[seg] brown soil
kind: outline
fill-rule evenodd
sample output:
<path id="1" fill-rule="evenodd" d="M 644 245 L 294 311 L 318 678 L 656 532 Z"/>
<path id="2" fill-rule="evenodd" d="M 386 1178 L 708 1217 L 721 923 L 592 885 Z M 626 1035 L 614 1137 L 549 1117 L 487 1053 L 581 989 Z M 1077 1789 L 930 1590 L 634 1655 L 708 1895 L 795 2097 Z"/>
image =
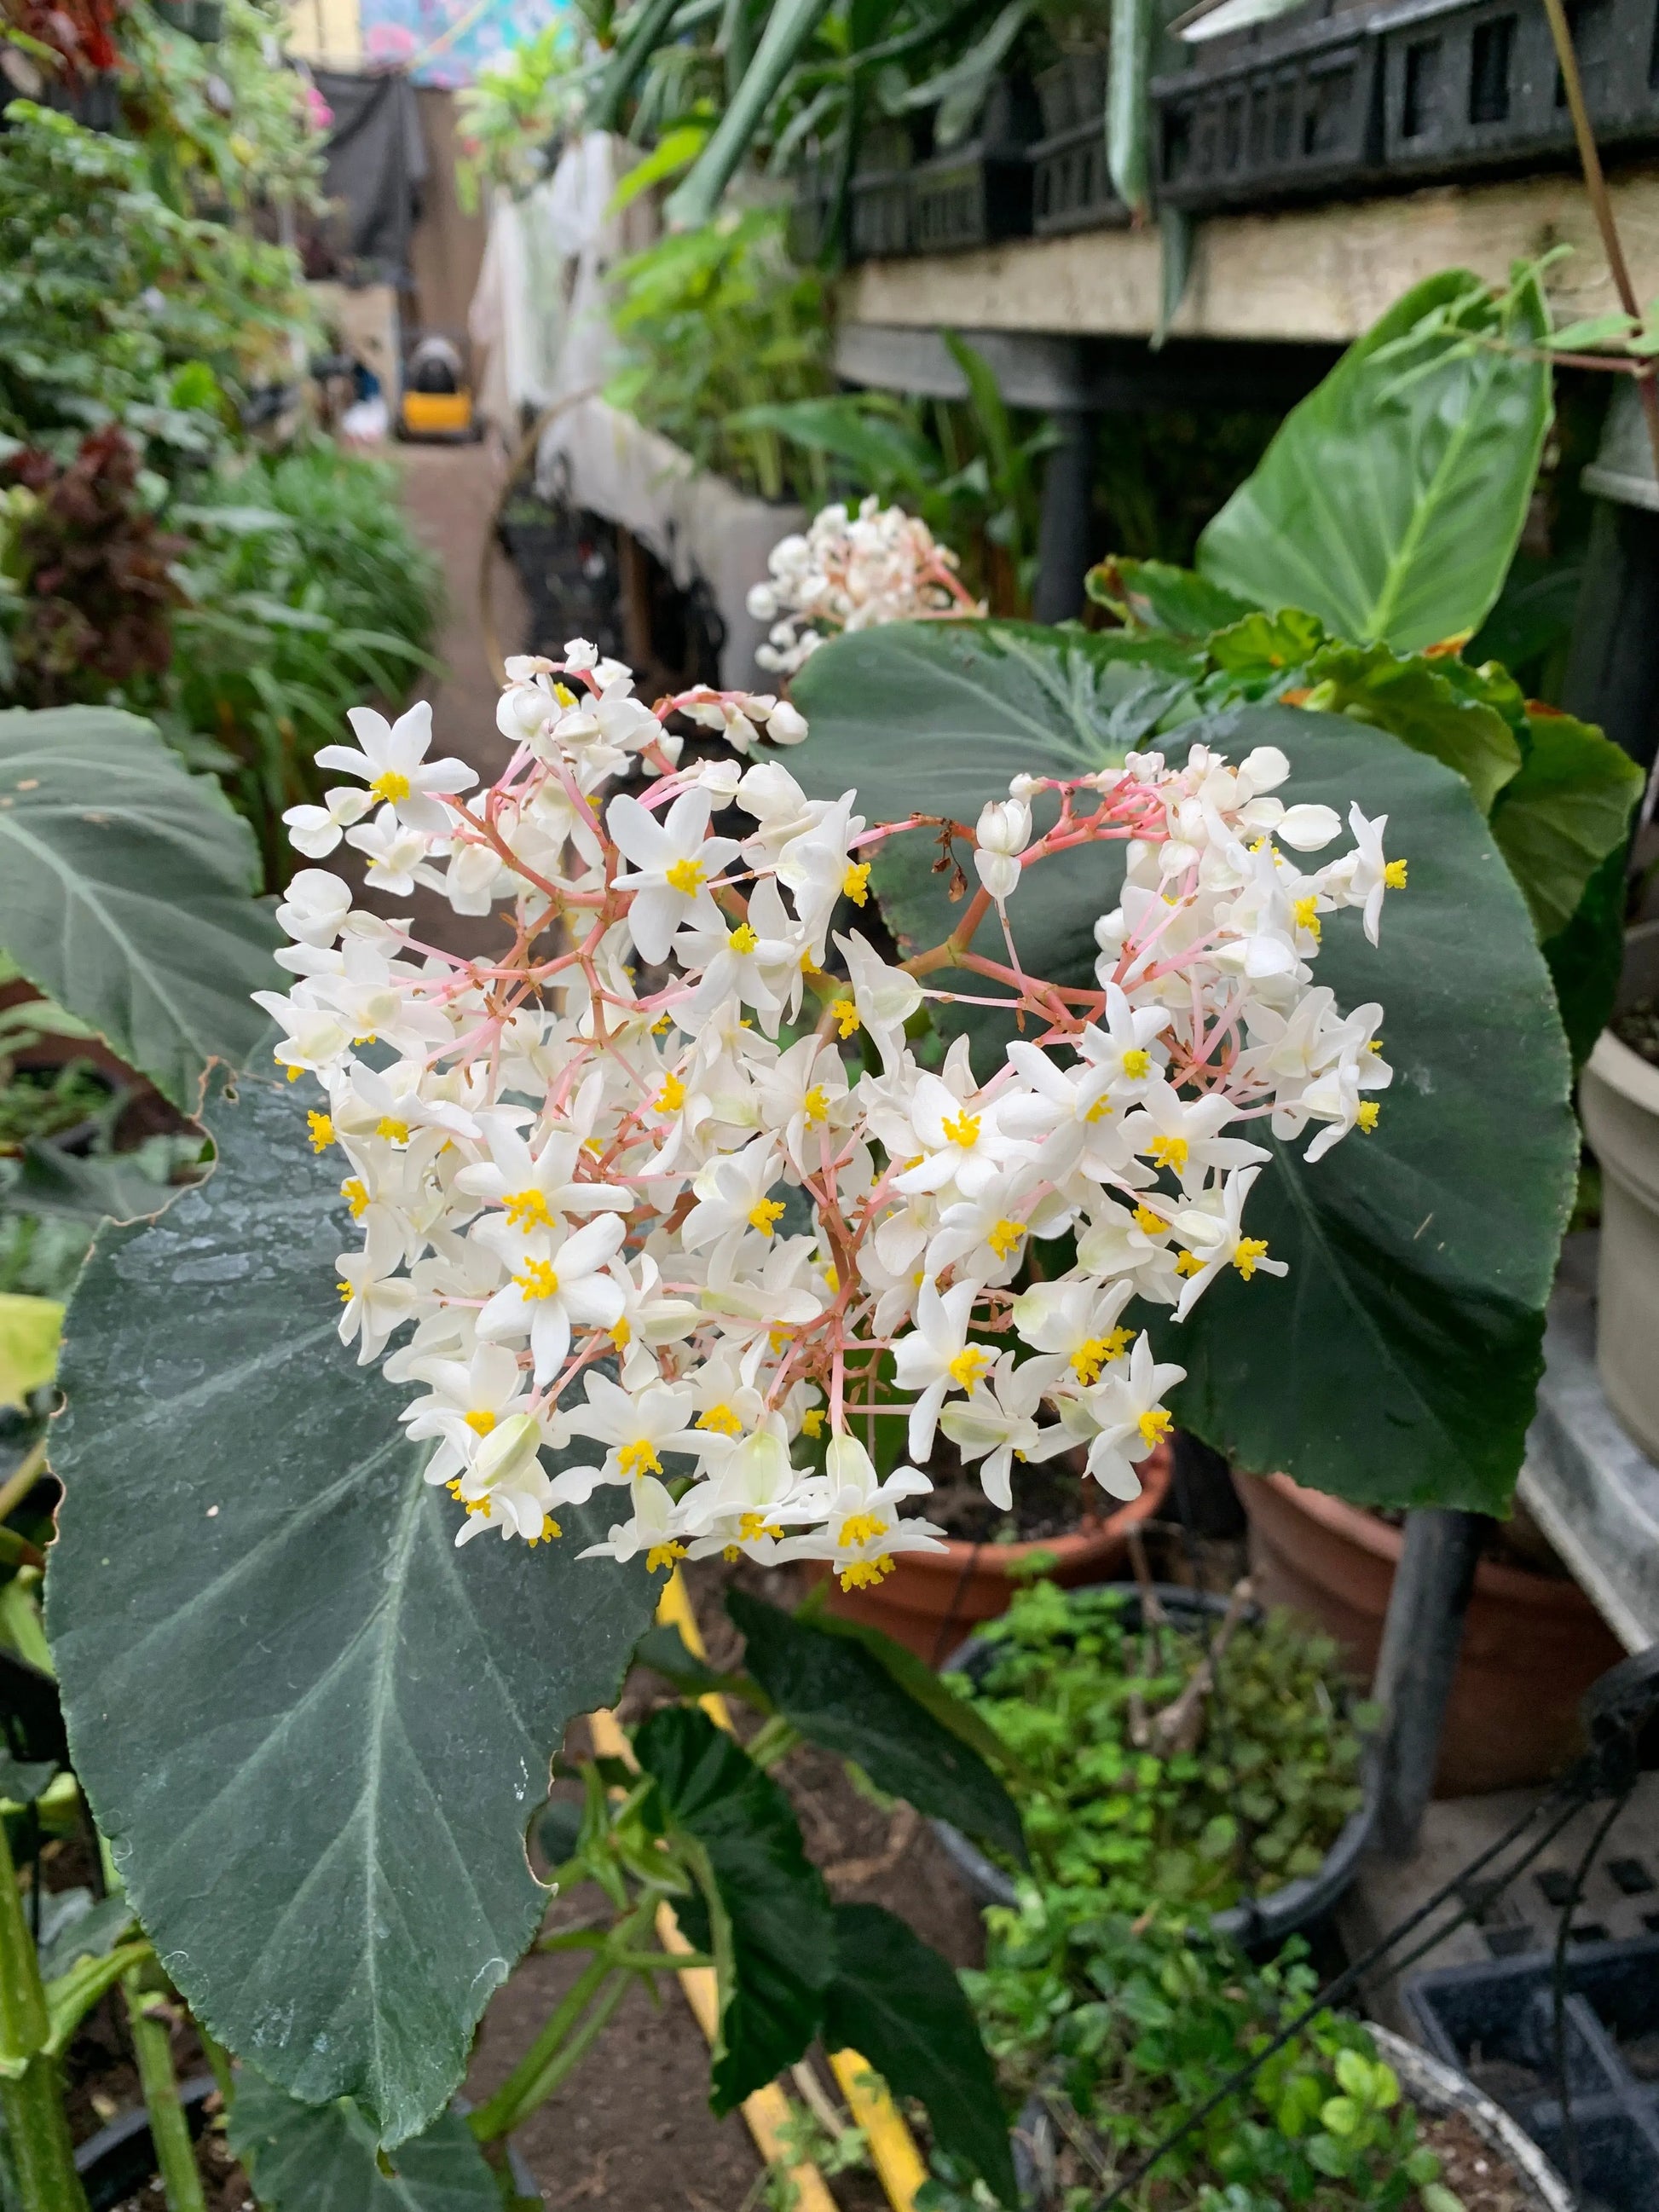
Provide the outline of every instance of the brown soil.
<path id="1" fill-rule="evenodd" d="M 1659 1000 L 1647 998 L 1613 1015 L 1610 1026 L 1617 1037 L 1650 1065 L 1659 1066 Z"/>
<path id="2" fill-rule="evenodd" d="M 1464 2113 L 1454 2112 L 1431 2119 L 1419 2116 L 1421 2139 L 1441 2157 L 1443 2182 L 1460 2200 L 1466 2212 L 1528 2212 L 1536 2203 L 1535 2193 L 1509 2162 L 1484 2142 Z"/>

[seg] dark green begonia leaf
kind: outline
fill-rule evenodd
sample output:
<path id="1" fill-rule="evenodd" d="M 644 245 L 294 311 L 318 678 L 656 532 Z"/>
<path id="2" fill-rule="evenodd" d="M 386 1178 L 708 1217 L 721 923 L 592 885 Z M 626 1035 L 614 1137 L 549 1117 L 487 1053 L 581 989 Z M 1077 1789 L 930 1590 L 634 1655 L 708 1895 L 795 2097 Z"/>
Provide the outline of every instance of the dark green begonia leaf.
<path id="1" fill-rule="evenodd" d="M 926 2106 L 936 2143 L 973 2166 L 1000 2203 L 1012 2207 L 1018 2202 L 1008 2133 L 996 2075 L 961 1984 L 946 1962 L 896 1916 L 873 1905 L 842 1903 L 834 1907 L 836 1966 L 825 2004 L 824 2038 L 829 2049 L 851 2047 L 869 2061 L 896 2098 L 915 2098 Z"/>
<path id="2" fill-rule="evenodd" d="M 376 2129 L 349 2098 L 319 2106 L 301 2103 L 246 2064 L 238 2069 L 228 2123 L 228 2146 L 249 2174 L 262 2212 L 501 2212 L 501 2186 L 465 2121 L 451 2112 L 441 2112 L 428 2130 L 387 2154 L 383 2166 Z"/>
<path id="3" fill-rule="evenodd" d="M 253 836 L 212 777 L 189 775 L 149 722 L 110 708 L 76 707 L 0 713 L 0 946 L 50 998 L 95 1028 L 121 1057 L 150 1077 L 175 1105 L 192 1111 L 209 1063 L 244 1064 L 270 1026 L 248 993 L 286 981 L 271 955 L 282 938 L 268 908 L 254 897 L 259 872 Z"/>
<path id="4" fill-rule="evenodd" d="M 145 1929 L 204 2026 L 282 2087 L 310 2103 L 353 2095 L 393 2147 L 427 2127 L 459 2081 L 483 2006 L 532 1936 L 545 1905 L 523 1839 L 568 1719 L 612 1698 L 653 1602 L 643 1571 L 574 1558 L 599 1525 L 587 1509 L 565 1513 L 563 1540 L 534 1550 L 489 1535 L 458 1553 L 455 1506 L 422 1480 L 422 1451 L 405 1442 L 396 1417 L 407 1395 L 337 1341 L 335 1255 L 356 1242 L 327 1157 L 313 1155 L 301 1099 L 286 1087 L 250 1078 L 208 1114 L 219 1164 L 155 1222 L 101 1231 L 74 1294 L 58 1376 L 69 1401 L 51 1455 L 66 1489 L 48 1576 L 47 1614 L 76 1768 Z"/>
<path id="5" fill-rule="evenodd" d="M 869 1649 L 734 1589 L 726 1594 L 726 1611 L 745 1638 L 745 1664 L 769 1696 L 776 1710 L 808 1739 L 860 1765 L 878 1788 L 1023 1863 L 1025 1851 L 1018 1810 L 1000 1779 L 981 1755 L 912 1696 Z"/>
<path id="6" fill-rule="evenodd" d="M 714 1893 L 676 1908 L 690 1941 L 712 1951 L 717 1961 L 720 2002 L 719 2029 L 711 2062 L 711 2106 L 722 2114 L 802 2055 L 820 2027 L 823 1992 L 834 1967 L 831 1911 L 822 1876 L 805 1856 L 795 1814 L 781 1787 L 753 1763 L 736 1740 L 696 1708 L 675 1705 L 653 1712 L 636 1732 L 633 1746 L 641 1768 L 653 1777 L 668 1826 L 692 1839 Z"/>

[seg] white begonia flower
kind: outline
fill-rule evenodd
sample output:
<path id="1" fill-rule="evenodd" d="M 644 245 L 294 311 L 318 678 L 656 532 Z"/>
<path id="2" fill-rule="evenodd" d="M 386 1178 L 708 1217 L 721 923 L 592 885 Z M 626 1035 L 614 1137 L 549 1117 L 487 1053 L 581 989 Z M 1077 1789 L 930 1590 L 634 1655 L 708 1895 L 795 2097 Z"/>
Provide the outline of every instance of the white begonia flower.
<path id="1" fill-rule="evenodd" d="M 1402 859 L 1387 860 L 1382 850 L 1382 836 L 1389 819 L 1385 814 L 1368 820 L 1356 801 L 1349 808 L 1349 825 L 1357 849 L 1345 860 L 1339 860 L 1323 872 L 1328 889 L 1343 893 L 1346 902 L 1363 906 L 1364 932 L 1373 945 L 1379 942 L 1380 919 L 1385 891 L 1407 888 L 1407 863 Z"/>
<path id="2" fill-rule="evenodd" d="M 1048 1384 L 1037 1362 L 1017 1365 L 1012 1352 L 1000 1355 L 990 1374 L 972 1389 L 966 1401 L 944 1406 L 939 1424 L 968 1463 L 978 1462 L 981 1485 L 989 1501 L 1005 1512 L 1012 1509 L 1013 1462 L 1039 1463 L 1073 1446 L 1073 1439 L 1058 1423 L 1042 1427 L 1036 1418 Z"/>
<path id="3" fill-rule="evenodd" d="M 1119 1325 L 1120 1316 L 1136 1290 L 1132 1278 L 1108 1284 L 1086 1279 L 1034 1283 L 1016 1299 L 1012 1310 L 1015 1325 L 1023 1340 L 1041 1352 L 1056 1356 L 1078 1387 L 1089 1388 L 1129 1351 L 1135 1333 Z"/>
<path id="4" fill-rule="evenodd" d="M 1139 1496 L 1143 1486 L 1136 1468 L 1169 1436 L 1173 1418 L 1160 1401 L 1167 1391 L 1185 1377 L 1186 1370 L 1177 1364 L 1156 1363 L 1148 1338 L 1143 1334 L 1135 1342 L 1126 1367 L 1121 1362 L 1096 1386 L 1059 1401 L 1061 1423 L 1073 1439 L 1087 1442 L 1086 1473 L 1110 1495 L 1126 1501 Z"/>
<path id="5" fill-rule="evenodd" d="M 837 933 L 834 941 L 847 961 L 853 1000 L 849 1009 L 843 1000 L 834 1007 L 843 1039 L 860 1025 L 869 1030 L 886 1062 L 894 1060 L 900 1051 L 904 1026 L 921 1006 L 924 995 L 921 983 L 905 971 L 885 964 L 857 932 L 844 936 Z"/>
<path id="6" fill-rule="evenodd" d="M 485 1436 L 456 1488 L 467 1516 L 454 1538 L 459 1547 L 489 1527 L 498 1529 L 505 1540 L 516 1535 L 533 1545 L 562 1534 L 551 1515 L 555 1488 L 538 1455 L 543 1438 L 541 1424 L 534 1414 L 526 1413 L 509 1415 Z"/>
<path id="7" fill-rule="evenodd" d="M 737 1152 L 719 1156 L 698 1172 L 692 1187 L 696 1200 L 681 1223 L 680 1237 L 687 1250 L 697 1250 L 747 1226 L 769 1240 L 785 1211 L 785 1201 L 769 1196 L 783 1171 L 784 1162 L 773 1138 L 759 1135 Z"/>
<path id="8" fill-rule="evenodd" d="M 337 787 L 327 793 L 323 805 L 301 805 L 286 811 L 283 817 L 294 847 L 307 858 L 320 860 L 328 856 L 339 846 L 346 829 L 362 819 L 373 803 L 367 792 L 350 787 Z"/>
<path id="9" fill-rule="evenodd" d="M 903 1498 L 927 1493 L 933 1486 L 928 1478 L 911 1466 L 897 1465 L 884 1480 L 879 1479 L 869 1454 L 857 1438 L 843 1432 L 832 1437 L 826 1453 L 827 1517 L 823 1530 L 790 1539 L 778 1548 L 780 1559 L 828 1559 L 845 1589 L 878 1584 L 891 1570 L 895 1557 L 908 1551 L 943 1549 L 942 1533 L 929 1522 L 900 1519 L 898 1509 Z"/>
<path id="10" fill-rule="evenodd" d="M 404 825 L 390 805 L 381 806 L 371 822 L 363 823 L 346 833 L 346 842 L 367 855 L 369 862 L 364 879 L 370 888 L 406 896 L 415 889 L 430 850 L 431 838 L 425 830 Z"/>
<path id="11" fill-rule="evenodd" d="M 603 1376 L 591 1371 L 585 1379 L 587 1405 L 574 1408 L 568 1416 L 571 1433 L 602 1442 L 609 1447 L 599 1474 L 605 1483 L 624 1483 L 644 1475 L 664 1473 L 659 1455 L 664 1451 L 696 1456 L 701 1439 L 690 1426 L 694 1401 L 690 1389 L 654 1382 L 635 1393 L 623 1389 Z"/>
<path id="12" fill-rule="evenodd" d="M 648 1474 L 634 1484 L 629 1493 L 635 1510 L 630 1521 L 611 1525 L 606 1540 L 586 1547 L 579 1558 L 608 1557 L 624 1562 L 645 1551 L 648 1572 L 672 1568 L 677 1560 L 686 1556 L 687 1547 L 683 1539 L 685 1516 L 661 1481 Z"/>
<path id="13" fill-rule="evenodd" d="M 606 826 L 613 843 L 633 865 L 632 872 L 617 875 L 617 884 L 635 893 L 628 923 L 641 957 L 653 966 L 667 959 L 674 932 L 695 917 L 700 927 L 719 928 L 720 914 L 708 888 L 738 849 L 736 840 L 707 836 L 713 801 L 706 789 L 682 793 L 661 821 L 627 793 L 613 798 L 606 812 Z"/>
<path id="14" fill-rule="evenodd" d="M 504 1344 L 479 1344 L 467 1362 L 429 1357 L 414 1363 L 428 1394 L 411 1402 L 401 1416 L 411 1441 L 440 1440 L 423 1471 L 428 1485 L 447 1485 L 456 1481 L 475 1456 L 479 1444 L 508 1415 L 525 1411 L 527 1394 L 516 1353 Z"/>
<path id="15" fill-rule="evenodd" d="M 338 877 L 322 870 L 302 870 L 289 883 L 284 900 L 276 909 L 276 924 L 299 942 L 315 946 L 333 946 L 351 911 L 351 888 Z"/>
<path id="16" fill-rule="evenodd" d="M 1176 1306 L 1176 1319 L 1182 1320 L 1213 1276 L 1229 1264 L 1248 1282 L 1256 1272 L 1281 1276 L 1289 1273 L 1286 1264 L 1269 1257 L 1267 1240 L 1244 1236 L 1242 1218 L 1243 1204 L 1261 1169 L 1254 1166 L 1222 1177 L 1218 1184 L 1179 1205 L 1171 1217 L 1171 1229 L 1200 1265 L 1188 1277 Z"/>
<path id="17" fill-rule="evenodd" d="M 957 1284 L 941 1294 L 933 1282 L 924 1282 L 916 1299 L 915 1330 L 894 1343 L 895 1378 L 900 1389 L 918 1391 L 908 1416 L 908 1446 L 913 1460 L 925 1460 L 932 1450 L 938 1417 L 946 1393 L 953 1389 L 968 1390 L 988 1373 L 993 1364 L 993 1353 L 967 1340 L 978 1289 L 971 1281 Z"/>
<path id="18" fill-rule="evenodd" d="M 481 1224 L 474 1233 L 504 1255 L 515 1271 L 483 1308 L 477 1326 L 483 1339 L 528 1337 L 537 1385 L 544 1386 L 551 1380 L 568 1354 L 574 1325 L 585 1323 L 609 1329 L 622 1317 L 625 1300 L 605 1265 L 624 1240 L 625 1226 L 617 1215 L 605 1213 L 562 1240 L 539 1229 L 525 1237 L 498 1217 Z"/>
<path id="19" fill-rule="evenodd" d="M 401 826 L 441 836 L 448 834 L 452 819 L 434 793 L 455 794 L 470 789 L 477 781 L 476 770 L 453 756 L 428 763 L 424 757 L 431 741 L 432 704 L 425 700 L 416 702 L 392 725 L 372 708 L 350 708 L 347 717 L 358 739 L 358 748 L 327 745 L 316 754 L 317 765 L 358 776 L 368 786 L 368 798 L 391 808 Z"/>
<path id="20" fill-rule="evenodd" d="M 1018 857 L 1030 844 L 1033 827 L 1030 805 L 1017 797 L 1007 800 L 988 802 L 982 810 L 975 830 L 975 866 L 983 887 L 1000 907 L 1010 897 L 1020 881 L 1022 867 Z"/>

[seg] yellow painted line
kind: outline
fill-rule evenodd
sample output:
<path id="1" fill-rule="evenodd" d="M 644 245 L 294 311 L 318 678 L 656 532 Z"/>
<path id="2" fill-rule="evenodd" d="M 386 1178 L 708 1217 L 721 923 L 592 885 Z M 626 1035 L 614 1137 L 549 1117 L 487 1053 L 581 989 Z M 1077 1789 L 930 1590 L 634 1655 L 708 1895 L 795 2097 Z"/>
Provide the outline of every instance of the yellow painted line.
<path id="1" fill-rule="evenodd" d="M 929 2177 L 913 2135 L 879 2077 L 860 2054 L 849 2049 L 830 2054 L 830 2061 L 856 2124 L 865 2130 L 876 2171 L 895 2212 L 913 2212 L 916 2192 Z M 659 1601 L 658 1622 L 676 1626 L 692 1655 L 705 1661 L 708 1654 L 678 1567 L 675 1566 Z M 714 1692 L 699 1700 L 716 1724 L 729 1730 L 732 1723 L 725 1698 Z M 713 1974 L 707 1972 L 712 1993 Z"/>

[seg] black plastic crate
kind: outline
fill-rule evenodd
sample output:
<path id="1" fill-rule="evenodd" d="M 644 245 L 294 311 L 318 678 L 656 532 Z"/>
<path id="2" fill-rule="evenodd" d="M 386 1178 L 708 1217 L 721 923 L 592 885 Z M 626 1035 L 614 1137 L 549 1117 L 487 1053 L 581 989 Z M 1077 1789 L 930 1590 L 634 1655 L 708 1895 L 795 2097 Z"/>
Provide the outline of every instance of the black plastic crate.
<path id="1" fill-rule="evenodd" d="M 1584 2191 L 1612 2212 L 1651 2212 L 1659 2203 L 1659 1936 L 1570 1945 L 1565 1960 L 1565 2058 L 1577 2166 Z M 1428 2048 L 1460 2068 L 1508 2111 L 1563 2172 L 1572 2164 L 1555 2050 L 1552 1955 L 1536 1952 L 1526 1956 L 1436 1970 L 1417 1976 L 1405 1986 L 1404 2001 Z"/>
<path id="2" fill-rule="evenodd" d="M 1196 212 L 1373 183 L 1381 170 L 1383 141 L 1381 46 L 1363 18 L 1346 15 L 1267 39 L 1224 66 L 1205 66 L 1155 80 L 1152 88 L 1159 121 L 1158 198 L 1167 204 Z"/>
<path id="3" fill-rule="evenodd" d="M 1073 53 L 1034 78 L 1034 88 L 1039 111 L 1042 137 L 1047 142 L 1090 125 L 1103 129 L 1107 79 L 1107 53 L 1102 46 Z"/>
<path id="4" fill-rule="evenodd" d="M 1033 229 L 1040 236 L 1060 234 L 1086 228 L 1127 224 L 1130 211 L 1113 190 L 1107 163 L 1103 116 L 1097 115 L 1094 119 L 1038 143 L 1031 151 Z"/>
<path id="5" fill-rule="evenodd" d="M 911 222 L 914 251 L 930 254 L 997 243 L 1031 234 L 1033 175 L 1030 153 L 1038 129 L 1038 107 L 1031 86 L 1018 79 L 998 79 L 989 89 L 975 140 L 918 164 L 911 176 Z"/>
<path id="6" fill-rule="evenodd" d="M 1571 122 L 1546 15 L 1536 0 L 1407 0 L 1371 19 L 1383 56 L 1385 157 L 1389 173 L 1412 177 L 1492 168 L 1574 152 Z M 1653 0 L 1579 0 L 1568 9 L 1588 106 L 1599 139 L 1607 143 L 1659 137 L 1659 13 Z"/>
<path id="7" fill-rule="evenodd" d="M 911 191 L 914 144 L 909 129 L 901 122 L 881 124 L 863 136 L 848 190 L 848 238 L 850 259 L 879 258 L 906 255 L 914 251 Z"/>
<path id="8" fill-rule="evenodd" d="M 834 173 L 830 162 L 816 155 L 805 161 L 797 177 L 794 199 L 791 206 L 788 226 L 788 242 L 793 258 L 802 264 L 817 261 L 826 249 L 835 204 Z"/>

